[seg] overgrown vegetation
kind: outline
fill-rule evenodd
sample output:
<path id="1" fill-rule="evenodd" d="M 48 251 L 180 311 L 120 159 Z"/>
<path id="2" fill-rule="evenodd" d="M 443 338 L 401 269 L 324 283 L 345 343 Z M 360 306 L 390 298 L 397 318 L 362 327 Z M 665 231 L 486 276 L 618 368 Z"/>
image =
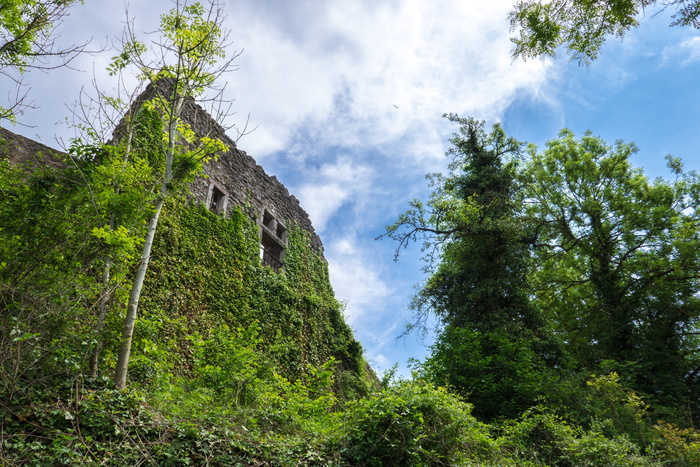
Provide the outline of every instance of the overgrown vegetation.
<path id="1" fill-rule="evenodd" d="M 140 60 L 143 47 L 131 41 L 113 63 L 113 71 L 139 61 L 143 80 L 171 82 L 170 93 L 128 110 L 116 142 L 98 143 L 95 128 L 85 127 L 89 140 L 75 140 L 61 168 L 17 167 L 0 158 L 0 464 L 9 466 L 102 465 L 255 465 L 700 466 L 698 323 L 700 252 L 700 180 L 673 157 L 668 162 L 675 181 L 648 180 L 628 162 L 635 147 L 621 143 L 611 147 L 589 133 L 578 139 L 565 130 L 541 152 L 507 137 L 498 125 L 487 135 L 481 122 L 449 116 L 460 127 L 452 141 L 450 174 L 432 176 L 436 191 L 427 204 L 417 200 L 386 233 L 404 245 L 418 239 L 427 247 L 431 276 L 414 301 L 419 320 L 434 312 L 442 325 L 429 359 L 417 364 L 412 380 L 394 379 L 391 371 L 379 382 L 367 365 L 330 286 L 327 265 L 300 227 L 290 224 L 284 269 L 276 272 L 261 263 L 257 225 L 240 205 L 223 218 L 185 196 L 187 184 L 221 145 L 184 124 L 178 109 L 212 82 L 214 76 L 201 70 L 220 56 L 220 32 L 201 6 L 176 3 L 176 11 L 163 16 L 163 33 L 174 42 L 179 66 L 153 69 Z M 133 306 L 133 287 L 138 287 L 138 315 Z M 126 334 L 124 314 L 134 319 Z"/>
<path id="2" fill-rule="evenodd" d="M 147 280 L 134 341 L 134 355 L 130 369 L 132 391 L 115 391 L 109 377 L 115 365 L 126 292 L 117 285 L 102 329 L 96 333 L 105 252 L 111 246 L 94 226 L 104 219 L 91 201 L 86 177 L 101 177 L 100 161 L 73 159 L 74 168 L 26 172 L 3 159 L 0 180 L 3 203 L 0 211 L 2 307 L 1 372 L 3 462 L 12 465 L 53 465 L 59 461 L 69 465 L 78 460 L 97 463 L 113 455 L 115 462 L 162 464 L 170 457 L 174 466 L 190 456 L 195 464 L 210 456 L 220 465 L 267 458 L 294 438 L 299 446 L 288 446 L 289 464 L 307 445 L 307 432 L 331 433 L 331 418 L 337 431 L 342 423 L 338 409 L 348 401 L 367 395 L 377 385 L 342 315 L 342 305 L 332 296 L 326 262 L 313 250 L 303 230 L 291 226 L 284 272 L 278 273 L 261 263 L 255 222 L 238 208 L 226 219 L 182 198 L 172 198 L 166 205 Z M 102 342 L 98 377 L 91 377 L 90 362 L 96 342 Z M 213 446 L 196 448 L 205 430 Z"/>
<path id="3" fill-rule="evenodd" d="M 73 158 L 69 168 L 27 172 L 1 161 L 0 237 L 2 294 L 0 459 L 4 465 L 467 465 L 499 466 L 662 465 L 691 466 L 700 463 L 700 438 L 682 406 L 643 390 L 646 386 L 633 376 L 648 366 L 610 359 L 582 366 L 573 365 L 567 349 L 535 327 L 527 333 L 517 319 L 533 319 L 538 302 L 471 314 L 470 307 L 444 311 L 449 322 L 430 359 L 419 367 L 412 380 L 393 380 L 389 373 L 380 385 L 366 367 L 360 348 L 342 317 L 342 306 L 334 299 L 325 262 L 311 247 L 303 230 L 291 226 L 283 273 L 261 265 L 256 225 L 240 208 L 225 219 L 182 197 L 172 197 L 165 206 L 135 330 L 129 389 L 116 390 L 110 374 L 115 364 L 126 292 L 116 284 L 102 330 L 96 331 L 105 253 L 116 246 L 93 228 L 105 219 L 89 196 L 90 176 L 101 180 L 110 158 Z M 489 229 L 472 229 L 474 236 L 508 232 L 516 223 L 499 205 Z M 457 211 L 470 218 L 489 198 L 488 191 Z M 90 362 L 96 342 L 102 342 L 97 375 L 92 375 Z M 510 321 L 517 333 L 498 332 L 501 318 Z M 440 272 L 440 281 L 467 272 L 451 269 Z M 127 277 L 136 259 L 121 260 Z M 521 287 L 533 276 L 527 275 L 509 283 Z M 465 190 L 470 180 L 464 177 L 452 186 Z M 520 244 L 530 237 L 516 236 Z"/>

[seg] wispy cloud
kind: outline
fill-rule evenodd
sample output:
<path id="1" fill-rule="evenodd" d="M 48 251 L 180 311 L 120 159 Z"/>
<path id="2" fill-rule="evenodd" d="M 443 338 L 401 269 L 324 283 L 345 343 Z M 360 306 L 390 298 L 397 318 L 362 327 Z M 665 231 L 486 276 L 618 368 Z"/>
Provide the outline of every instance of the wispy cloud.
<path id="1" fill-rule="evenodd" d="M 325 146 L 379 145 L 404 137 L 407 131 L 422 127 L 444 112 L 478 113 L 484 118 L 496 118 L 513 92 L 524 87 L 535 86 L 545 78 L 547 66 L 539 61 L 510 63 L 506 13 L 513 3 L 509 0 L 493 2 L 414 1 L 401 2 L 347 2 L 315 5 L 313 13 L 305 12 L 301 2 L 290 2 L 280 9 L 270 7 L 270 2 L 238 2 L 231 14 L 237 25 L 237 44 L 246 49 L 240 61 L 241 71 L 231 77 L 231 91 L 241 116 L 249 113 L 258 130 L 244 142 L 251 152 L 259 157 L 288 147 L 296 128 L 302 126 L 315 128 L 313 144 Z"/>
<path id="2" fill-rule="evenodd" d="M 682 41 L 675 46 L 666 48 L 663 53 L 664 63 L 680 60 L 680 63 L 685 66 L 700 60 L 700 37 L 695 36 L 683 39 Z"/>
<path id="3" fill-rule="evenodd" d="M 371 189 L 374 177 L 373 170 L 369 167 L 346 158 L 341 158 L 329 164 L 324 164 L 318 169 L 310 170 L 306 173 L 298 190 L 298 197 L 307 211 L 317 231 L 322 233 L 325 229 L 328 221 L 345 202 L 358 203 Z"/>
<path id="4" fill-rule="evenodd" d="M 366 257 L 367 253 L 353 237 L 342 237 L 333 241 L 327 248 L 327 257 L 333 284 L 337 295 L 346 302 L 346 312 L 350 325 L 355 326 L 361 323 L 368 312 L 379 310 L 386 300 L 395 292 L 382 277 L 382 272 L 380 268 Z"/>

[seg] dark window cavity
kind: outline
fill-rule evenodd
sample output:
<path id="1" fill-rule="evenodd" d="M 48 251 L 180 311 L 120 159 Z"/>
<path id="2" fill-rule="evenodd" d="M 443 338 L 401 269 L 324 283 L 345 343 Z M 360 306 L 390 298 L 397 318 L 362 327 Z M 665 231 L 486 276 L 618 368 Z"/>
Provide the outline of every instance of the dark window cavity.
<path id="1" fill-rule="evenodd" d="M 261 221 L 260 232 L 260 240 L 262 264 L 268 266 L 277 271 L 279 271 L 283 268 L 284 264 L 283 260 L 287 242 L 287 231 L 283 224 L 275 218 L 271 211 L 264 209 Z"/>

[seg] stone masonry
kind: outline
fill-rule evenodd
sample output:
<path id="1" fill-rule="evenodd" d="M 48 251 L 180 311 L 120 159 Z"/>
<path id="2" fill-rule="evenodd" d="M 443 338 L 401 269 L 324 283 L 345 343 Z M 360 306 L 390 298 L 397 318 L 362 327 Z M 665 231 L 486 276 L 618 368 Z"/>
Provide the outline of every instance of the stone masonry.
<path id="1" fill-rule="evenodd" d="M 320 237 L 316 234 L 308 215 L 299 202 L 276 177 L 266 174 L 263 168 L 250 156 L 237 148 L 236 142 L 226 135 L 224 129 L 200 106 L 191 101 L 186 104 L 184 119 L 194 130 L 196 134 L 219 138 L 229 149 L 204 167 L 205 176 L 197 178 L 191 185 L 191 193 L 194 199 L 220 215 L 227 216 L 236 205 L 253 217 L 258 224 L 263 262 L 276 269 L 282 268 L 287 238 L 287 229 L 295 225 L 308 232 L 313 248 L 322 256 L 323 248 Z M 28 163 L 37 154 L 51 154 L 59 152 L 34 141 L 0 128 L 0 157 L 8 157 L 12 163 Z M 150 86 L 135 103 L 143 102 L 155 90 Z M 50 165 L 56 164 L 51 157 Z"/>

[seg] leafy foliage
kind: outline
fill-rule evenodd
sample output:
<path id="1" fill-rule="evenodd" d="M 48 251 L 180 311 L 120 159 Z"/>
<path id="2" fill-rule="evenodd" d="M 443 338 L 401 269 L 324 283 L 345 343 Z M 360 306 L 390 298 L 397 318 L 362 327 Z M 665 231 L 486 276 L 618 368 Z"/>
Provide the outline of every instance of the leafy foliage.
<path id="1" fill-rule="evenodd" d="M 98 288 L 92 271 L 102 246 L 91 233 L 92 226 L 98 219 L 92 205 L 87 201 L 81 188 L 81 177 L 78 170 L 39 169 L 28 178 L 22 167 L 12 167 L 4 159 L 0 163 L 0 185 L 3 196 L 0 205 L 0 250 L 0 276 L 1 340 L 4 347 L 0 354 L 3 387 L 12 392 L 30 390 L 33 384 L 46 384 L 55 375 L 70 375 L 80 368 L 83 357 L 92 340 L 93 314 L 88 311 L 98 298 Z"/>
<path id="2" fill-rule="evenodd" d="M 84 377 L 95 338 L 95 306 L 99 299 L 102 259 L 114 246 L 93 230 L 105 217 L 86 194 L 97 186 L 84 181 L 101 179 L 102 171 L 113 171 L 113 161 L 106 153 L 91 159 L 84 150 L 80 172 L 65 169 L 27 173 L 2 161 L 0 214 L 3 220 L 0 242 L 3 253 L 2 281 L 3 289 L 0 359 L 3 439 L 0 461 L 4 465 L 53 465 L 57 462 L 118 464 L 145 462 L 152 465 L 179 465 L 184 462 L 224 465 L 253 463 L 276 457 L 282 465 L 295 465 L 300 458 L 324 464 L 329 458 L 339 425 L 337 411 L 346 399 L 367 393 L 374 384 L 359 347 L 343 318 L 341 305 L 332 295 L 326 262 L 311 248 L 306 233 L 291 225 L 285 272 L 279 273 L 261 265 L 256 224 L 238 209 L 225 219 L 181 198 L 170 199 L 163 217 L 163 227 L 155 242 L 153 266 L 147 280 L 131 370 L 132 383 L 142 390 L 113 392 L 109 379 Z M 104 374 L 114 365 L 120 319 L 117 306 L 107 314 L 100 363 Z M 113 203 L 129 197 L 125 178 L 119 195 L 97 203 L 125 214 L 129 204 Z"/>
<path id="3" fill-rule="evenodd" d="M 559 46 L 565 45 L 571 59 L 588 64 L 597 58 L 598 53 L 608 36 L 623 37 L 625 33 L 639 24 L 637 17 L 646 9 L 658 3 L 666 7 L 672 6 L 676 8 L 675 20 L 672 25 L 677 25 L 699 27 L 700 2 L 693 0 L 606 0 L 600 1 L 578 0 L 558 0 L 547 2 L 537 0 L 517 1 L 510 15 L 511 29 L 517 31 L 519 36 L 510 40 L 515 44 L 513 57 L 529 58 L 549 56 L 554 57 Z"/>
<path id="4" fill-rule="evenodd" d="M 629 160 L 636 147 L 620 142 L 612 146 L 586 132 L 580 139 L 566 129 L 542 151 L 530 145 L 523 156 L 497 125 L 489 136 L 474 120 L 451 118 L 462 126 L 453 139 L 451 173 L 431 176 L 436 189 L 427 203 L 416 201 L 386 232 L 403 248 L 413 240 L 424 240 L 430 277 L 415 299 L 421 320 L 430 311 L 443 323 L 429 358 L 418 366 L 420 376 L 451 389 L 473 405 L 473 414 L 497 427 L 499 446 L 520 465 L 693 465 L 696 454 L 694 420 L 698 418 L 697 402 L 698 250 L 698 212 L 700 187 L 696 173 L 683 171 L 681 160 L 668 156 L 668 165 L 675 180 L 648 180 Z"/>
<path id="5" fill-rule="evenodd" d="M 377 396 L 362 400 L 350 406 L 346 423 L 347 435 L 343 440 L 342 455 L 348 465 L 387 466 L 420 465 L 454 465 L 471 458 L 478 458 L 492 450 L 494 446 L 483 425 L 470 415 L 470 406 L 458 400 L 442 389 L 436 389 L 418 380 L 410 382 L 401 382 Z"/>
<path id="6" fill-rule="evenodd" d="M 430 356 L 421 366 L 421 372 L 432 381 L 450 388 L 475 405 L 472 412 L 482 420 L 492 420 L 516 416 L 536 404 L 538 398 L 549 391 L 551 387 L 558 379 L 557 373 L 548 368 L 541 355 L 536 352 L 531 342 L 503 331 L 481 332 L 449 325 L 438 335 Z"/>
<path id="7" fill-rule="evenodd" d="M 692 404 L 696 383 L 693 376 L 698 372 L 695 335 L 699 311 L 697 299 L 700 237 L 698 233 L 698 181 L 695 173 L 684 173 L 679 159 L 669 158 L 669 166 L 677 179 L 672 182 L 657 180 L 652 183 L 630 164 L 629 157 L 637 148 L 620 142 L 611 147 L 588 133 L 578 140 L 570 131 L 564 131 L 541 153 L 530 147 L 530 161 L 525 173 L 530 201 L 527 213 L 539 227 L 535 251 L 535 265 L 530 276 L 534 304 L 546 312 L 558 333 L 566 336 L 568 348 L 580 367 L 592 369 L 606 359 L 631 364 L 625 372 L 637 389 L 659 398 L 665 404 Z"/>
<path id="8" fill-rule="evenodd" d="M 566 467 L 583 466 L 622 466 L 637 465 L 642 466 L 661 465 L 653 459 L 643 456 L 638 446 L 628 440 L 624 434 L 613 437 L 606 436 L 596 427 L 586 431 L 577 426 L 569 424 L 559 416 L 544 408 L 535 408 L 525 413 L 517 420 L 510 422 L 503 427 L 503 447 L 521 456 L 524 462 L 529 462 L 533 465 L 549 465 Z"/>
<path id="9" fill-rule="evenodd" d="M 66 48 L 56 48 L 53 37 L 55 28 L 67 15 L 70 10 L 79 0 L 3 0 L 0 6 L 0 73 L 20 84 L 22 75 L 30 68 L 54 68 L 61 65 L 51 65 L 51 57 L 59 57 L 63 59 L 63 64 L 67 64 L 79 53 L 83 50 L 84 46 L 73 46 Z M 15 121 L 18 113 L 31 105 L 24 102 L 26 95 L 18 94 L 15 101 L 9 103 L 9 107 L 0 107 L 0 122 L 4 119 Z"/>

